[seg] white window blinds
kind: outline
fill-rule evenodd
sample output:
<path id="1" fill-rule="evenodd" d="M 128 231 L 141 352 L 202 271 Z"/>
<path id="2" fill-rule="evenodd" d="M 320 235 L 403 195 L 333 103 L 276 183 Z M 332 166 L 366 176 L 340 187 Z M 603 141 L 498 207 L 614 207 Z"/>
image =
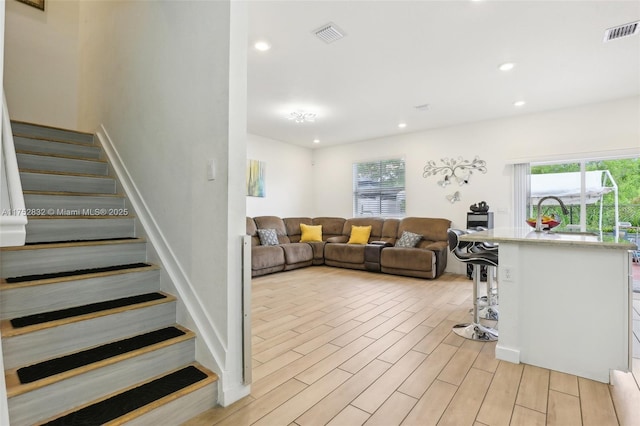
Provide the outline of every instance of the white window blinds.
<path id="1" fill-rule="evenodd" d="M 405 176 L 405 159 L 388 159 L 384 160 L 357 163 L 353 164 L 353 217 L 376 216 L 388 217 L 397 216 L 404 216 L 406 209 Z"/>

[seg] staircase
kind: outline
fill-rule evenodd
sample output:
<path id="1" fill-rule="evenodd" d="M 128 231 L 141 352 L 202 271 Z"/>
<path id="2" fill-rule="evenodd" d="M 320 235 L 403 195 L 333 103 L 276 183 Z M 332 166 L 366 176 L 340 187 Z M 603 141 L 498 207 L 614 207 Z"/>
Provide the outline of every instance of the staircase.
<path id="1" fill-rule="evenodd" d="M 147 244 L 138 231 L 136 221 L 105 160 L 100 146 L 94 144 L 92 135 L 13 121 L 12 126 L 28 218 L 26 246 L 2 248 L 0 252 L 0 324 L 10 420 L 13 426 L 40 424 L 61 425 L 178 424 L 215 405 L 217 400 L 217 376 L 195 361 L 195 334 L 176 323 L 176 298 L 160 290 L 160 267 L 147 262 Z"/>

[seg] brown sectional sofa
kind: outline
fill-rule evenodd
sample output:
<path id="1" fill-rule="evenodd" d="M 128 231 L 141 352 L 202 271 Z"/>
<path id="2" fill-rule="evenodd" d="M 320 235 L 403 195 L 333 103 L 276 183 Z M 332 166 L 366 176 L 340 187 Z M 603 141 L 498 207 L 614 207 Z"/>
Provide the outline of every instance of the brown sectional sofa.
<path id="1" fill-rule="evenodd" d="M 305 217 L 281 218 L 274 216 L 247 217 L 247 234 L 252 237 L 252 277 L 309 266 L 325 264 L 331 266 L 380 272 L 431 279 L 436 278 L 444 272 L 447 263 L 448 243 L 447 231 L 451 224 L 448 219 L 412 217 L 400 219 L 366 218 L 356 218 L 348 219 L 333 217 L 309 218 Z M 300 223 L 307 225 L 322 225 L 322 242 L 301 242 Z M 352 226 L 372 226 L 368 244 L 348 244 Z M 395 244 L 406 231 L 424 236 L 415 247 L 396 247 Z M 279 244 L 268 246 L 260 244 L 258 229 L 275 229 Z"/>

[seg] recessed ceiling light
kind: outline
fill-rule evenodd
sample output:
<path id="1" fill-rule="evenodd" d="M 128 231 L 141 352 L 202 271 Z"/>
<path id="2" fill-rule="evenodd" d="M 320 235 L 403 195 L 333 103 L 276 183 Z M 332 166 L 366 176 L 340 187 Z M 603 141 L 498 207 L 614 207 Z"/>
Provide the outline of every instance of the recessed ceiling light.
<path id="1" fill-rule="evenodd" d="M 498 67 L 500 71 L 508 71 L 512 70 L 515 66 L 515 63 L 508 62 L 502 64 Z"/>
<path id="2" fill-rule="evenodd" d="M 254 48 L 260 51 L 268 51 L 271 47 L 271 46 L 268 42 L 264 41 L 259 41 L 254 44 Z"/>
<path id="3" fill-rule="evenodd" d="M 320 142 L 320 140 L 318 139 L 314 139 L 313 142 L 315 144 L 319 144 Z"/>
<path id="4" fill-rule="evenodd" d="M 405 123 L 399 123 L 398 126 L 400 128 L 406 128 L 407 124 Z"/>
<path id="5" fill-rule="evenodd" d="M 517 101 L 516 101 L 512 104 L 516 107 L 521 107 L 525 105 L 526 103 L 525 101 L 521 100 Z"/>

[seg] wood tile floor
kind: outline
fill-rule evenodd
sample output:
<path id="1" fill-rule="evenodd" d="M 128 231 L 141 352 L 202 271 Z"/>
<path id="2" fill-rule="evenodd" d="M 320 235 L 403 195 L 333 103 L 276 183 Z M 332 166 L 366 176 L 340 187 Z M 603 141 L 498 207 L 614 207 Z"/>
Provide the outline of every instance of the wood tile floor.
<path id="1" fill-rule="evenodd" d="M 432 281 L 326 267 L 312 267 L 253 279 L 253 380 L 251 395 L 227 407 L 217 407 L 185 423 L 190 426 L 215 425 L 386 425 L 453 425 L 457 426 L 508 425 L 640 425 L 640 391 L 632 373 L 614 372 L 609 385 L 533 366 L 499 361 L 494 358 L 495 344 L 465 340 L 452 333 L 451 325 L 470 320 L 471 282 L 462 276 L 449 274 Z"/>

